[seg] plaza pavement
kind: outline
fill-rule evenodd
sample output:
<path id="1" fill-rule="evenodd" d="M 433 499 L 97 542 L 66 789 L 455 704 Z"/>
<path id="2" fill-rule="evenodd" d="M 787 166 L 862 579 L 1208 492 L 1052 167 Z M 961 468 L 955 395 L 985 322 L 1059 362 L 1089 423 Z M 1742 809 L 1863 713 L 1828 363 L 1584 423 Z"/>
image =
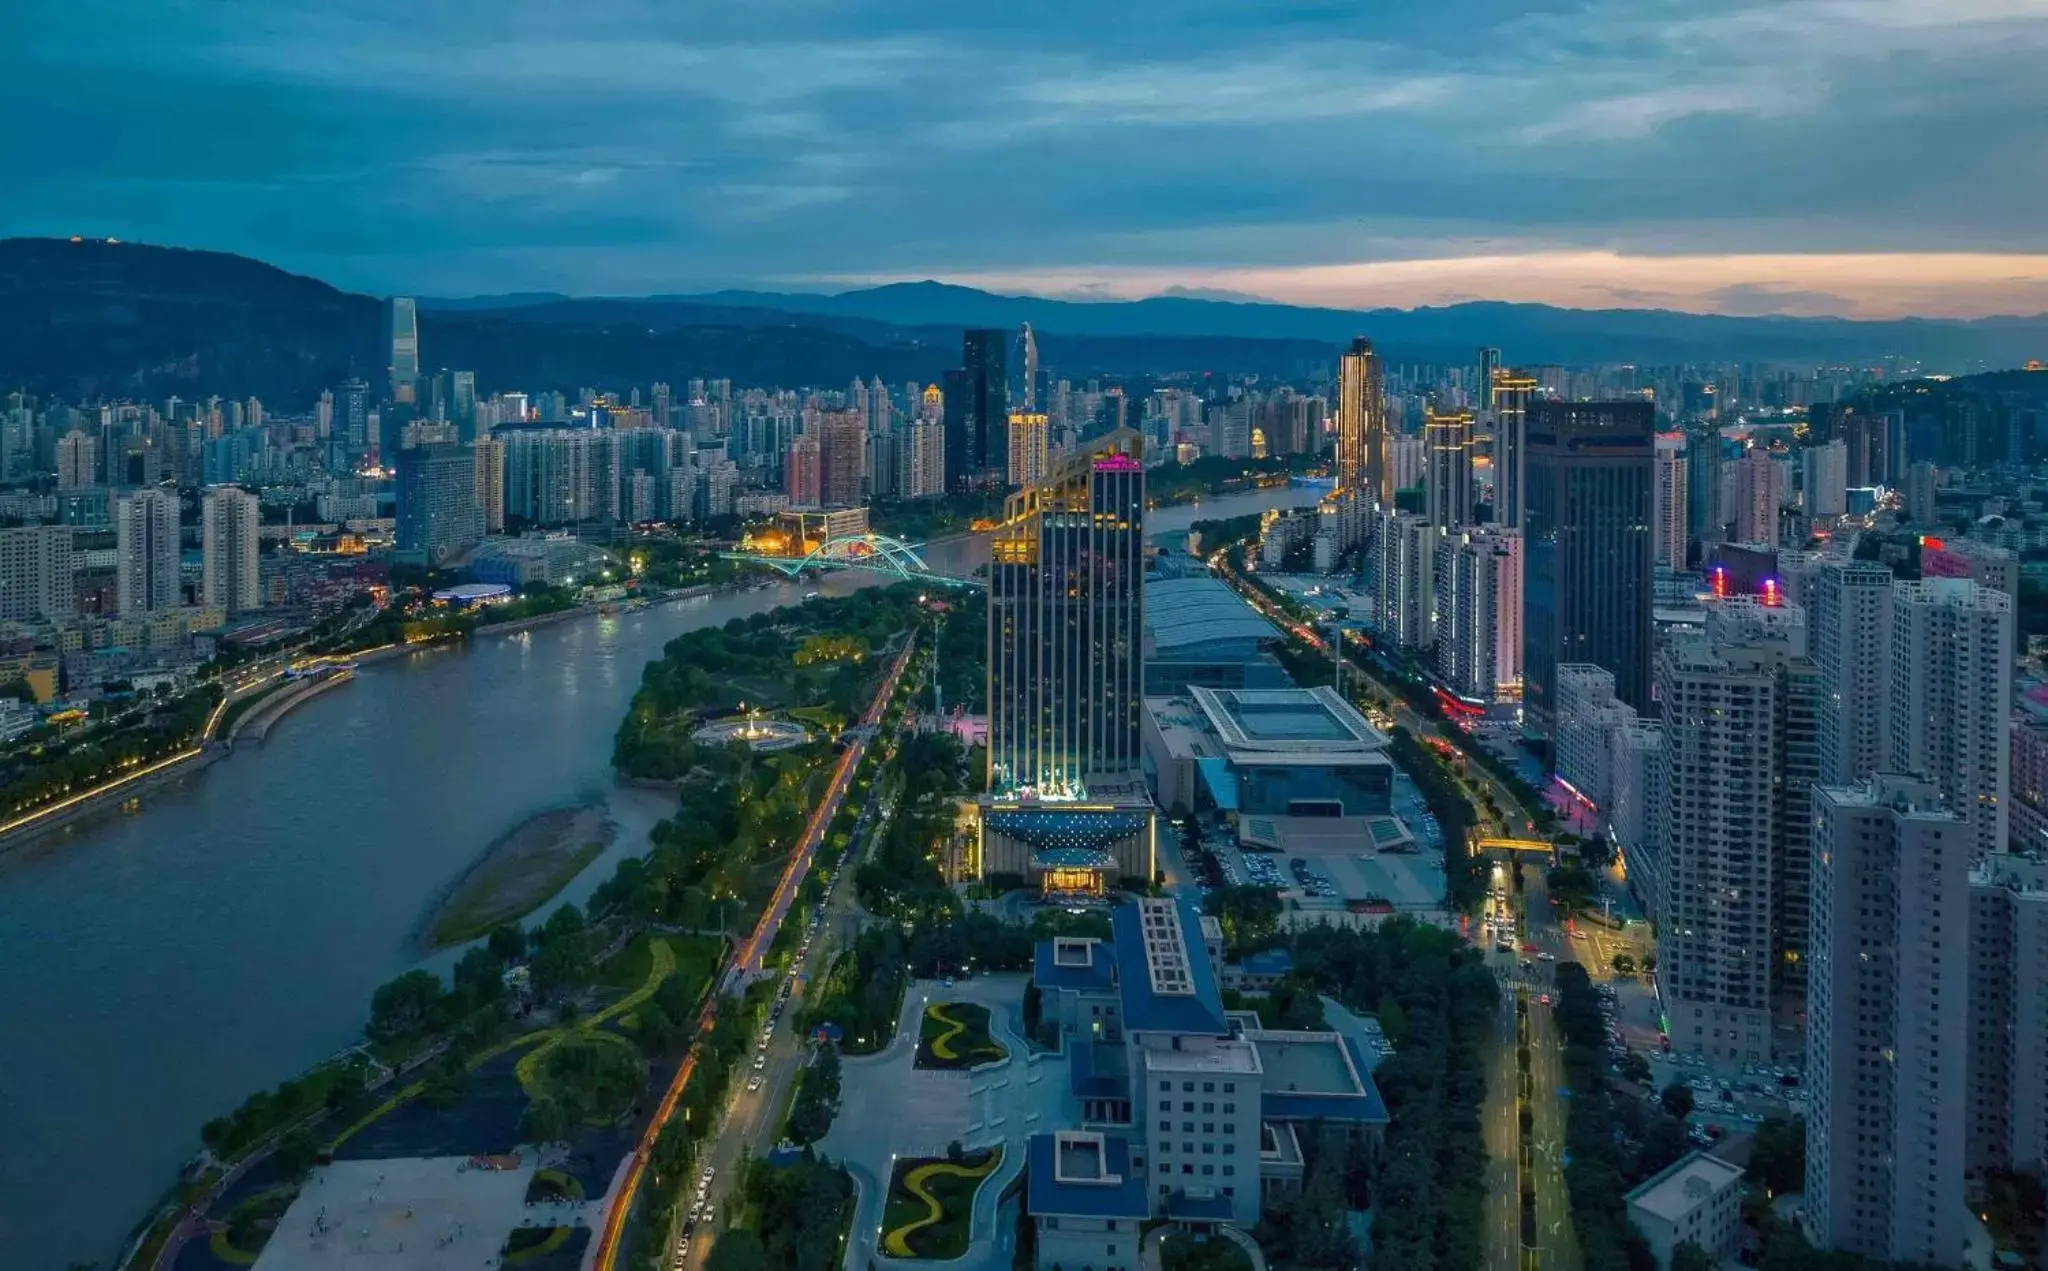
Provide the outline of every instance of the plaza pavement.
<path id="1" fill-rule="evenodd" d="M 1016 1201 L 998 1204 L 1000 1195 L 1025 1168 L 1029 1135 L 1080 1125 L 1080 1105 L 1069 1093 L 1068 1070 L 1064 1055 L 1033 1056 L 1021 1033 L 1021 1003 L 1026 974 L 980 976 L 947 989 L 938 981 L 912 982 L 891 1043 L 878 1054 L 843 1058 L 841 1107 L 830 1133 L 817 1145 L 820 1154 L 843 1164 L 856 1184 L 857 1207 L 844 1264 L 848 1271 L 863 1271 L 870 1266 L 913 1271 L 931 1261 L 897 1259 L 880 1252 L 881 1223 L 894 1160 L 907 1156 L 944 1157 L 948 1143 L 958 1140 L 967 1150 L 1002 1145 L 1004 1161 L 977 1191 L 968 1254 L 944 1265 L 964 1271 L 1008 1271 L 1015 1245 Z M 972 1002 L 988 1008 L 992 1035 L 1010 1051 L 1010 1058 L 971 1072 L 920 1070 L 913 1067 L 924 1007 L 931 1002 Z"/>

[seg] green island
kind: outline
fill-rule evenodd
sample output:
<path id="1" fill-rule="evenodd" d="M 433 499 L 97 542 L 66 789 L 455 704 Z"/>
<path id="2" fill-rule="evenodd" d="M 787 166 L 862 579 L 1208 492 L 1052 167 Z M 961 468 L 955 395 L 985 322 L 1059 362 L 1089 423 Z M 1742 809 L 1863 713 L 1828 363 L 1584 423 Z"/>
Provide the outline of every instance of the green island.
<path id="1" fill-rule="evenodd" d="M 964 1256 L 969 1242 L 975 1198 L 983 1182 L 999 1168 L 1004 1154 L 1000 1146 L 968 1152 L 955 1142 L 943 1158 L 902 1158 L 895 1163 L 883 1216 L 881 1250 L 891 1257 L 946 1260 Z"/>
<path id="2" fill-rule="evenodd" d="M 447 948 L 484 935 L 502 923 L 524 918 L 558 893 L 612 842 L 616 829 L 596 806 L 550 809 L 531 818 L 491 845 L 470 871 L 457 881 L 429 925 L 428 947 Z"/>
<path id="3" fill-rule="evenodd" d="M 952 1002 L 934 1002 L 926 1006 L 921 1020 L 919 1045 L 914 1062 L 919 1069 L 962 1070 L 1007 1058 L 1008 1051 L 990 1035 L 988 1008 L 979 1004 Z"/>

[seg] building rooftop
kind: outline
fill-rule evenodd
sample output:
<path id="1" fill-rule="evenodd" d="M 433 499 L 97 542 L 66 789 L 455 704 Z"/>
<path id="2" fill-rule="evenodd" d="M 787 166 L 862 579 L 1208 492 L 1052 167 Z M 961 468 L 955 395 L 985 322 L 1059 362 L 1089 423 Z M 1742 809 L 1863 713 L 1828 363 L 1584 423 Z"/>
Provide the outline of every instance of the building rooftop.
<path id="1" fill-rule="evenodd" d="M 1198 913 L 1188 902 L 1157 898 L 1142 898 L 1112 910 L 1112 930 L 1125 1030 L 1220 1036 L 1227 1034 L 1218 986 L 1201 939 Z"/>
<path id="2" fill-rule="evenodd" d="M 1219 579 L 1206 575 L 1166 578 L 1148 578 L 1144 590 L 1145 625 L 1151 638 L 1151 654 L 1167 658 L 1180 657 L 1197 650 L 1209 655 L 1223 642 L 1241 642 L 1248 653 L 1256 650 L 1257 642 L 1278 639 L 1282 633 Z"/>
<path id="3" fill-rule="evenodd" d="M 1129 1143 L 1121 1136 L 1075 1131 L 1031 1135 L 1028 1144 L 1028 1204 L 1030 1215 L 1141 1219 L 1151 1216 L 1145 1177 L 1131 1169 Z"/>
<path id="4" fill-rule="evenodd" d="M 1370 1069 L 1355 1040 L 1333 1032 L 1247 1030 L 1244 1037 L 1256 1050 L 1265 1075 L 1262 1092 L 1262 1115 L 1269 1119 L 1291 1121 L 1322 1120 L 1385 1124 L 1391 1117 L 1369 1073 Z"/>
<path id="5" fill-rule="evenodd" d="M 1727 1187 L 1739 1185 L 1743 1174 L 1742 1168 L 1713 1156 L 1694 1151 L 1628 1193 L 1625 1198 L 1627 1205 L 1669 1222 L 1677 1222 L 1708 1198 Z"/>
<path id="6" fill-rule="evenodd" d="M 1213 730 L 1231 752 L 1261 752 L 1308 753 L 1326 756 L 1381 751 L 1389 745 L 1388 737 L 1374 729 L 1352 705 L 1330 687 L 1270 689 L 1217 690 L 1194 685 L 1189 691 Z"/>
<path id="7" fill-rule="evenodd" d="M 1060 989 L 1084 991 L 1107 991 L 1115 986 L 1114 949 L 1106 942 L 1084 937 L 1059 937 L 1052 940 L 1038 942 L 1034 950 L 1034 980 L 1041 990 Z"/>

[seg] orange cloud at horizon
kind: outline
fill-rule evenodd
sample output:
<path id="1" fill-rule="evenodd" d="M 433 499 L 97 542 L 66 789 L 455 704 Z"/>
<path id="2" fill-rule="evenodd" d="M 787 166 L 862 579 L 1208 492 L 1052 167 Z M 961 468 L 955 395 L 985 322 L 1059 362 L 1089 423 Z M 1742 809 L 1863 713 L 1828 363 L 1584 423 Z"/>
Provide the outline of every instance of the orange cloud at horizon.
<path id="1" fill-rule="evenodd" d="M 989 290 L 1076 298 L 1133 299 L 1178 289 L 1234 293 L 1302 305 L 1348 309 L 1440 305 L 1475 300 L 1541 303 L 1577 308 L 1661 308 L 1703 313 L 1829 315 L 1870 319 L 1913 316 L 1961 318 L 2048 314 L 2048 254 L 1948 253 L 1633 255 L 1607 251 L 1546 251 L 1540 252 L 1283 267 L 1201 268 L 1086 266 L 946 273 L 946 280 Z M 829 281 L 859 285 L 902 280 L 902 276 L 839 276 Z"/>

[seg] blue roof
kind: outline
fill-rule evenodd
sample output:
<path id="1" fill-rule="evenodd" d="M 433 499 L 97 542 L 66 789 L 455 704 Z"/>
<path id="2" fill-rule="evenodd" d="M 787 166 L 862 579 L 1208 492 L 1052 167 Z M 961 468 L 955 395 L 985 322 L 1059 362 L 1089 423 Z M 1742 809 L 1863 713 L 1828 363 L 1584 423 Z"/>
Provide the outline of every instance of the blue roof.
<path id="1" fill-rule="evenodd" d="M 1248 653 L 1256 652 L 1256 642 L 1281 638 L 1281 632 L 1222 581 L 1205 573 L 1197 576 L 1147 579 L 1144 589 L 1144 622 L 1156 649 L 1163 653 L 1191 646 L 1212 646 L 1221 641 L 1236 641 Z"/>
<path id="2" fill-rule="evenodd" d="M 1237 780 L 1226 757 L 1205 757 L 1196 758 L 1197 767 L 1212 801 L 1219 810 L 1234 812 L 1239 809 Z"/>
<path id="3" fill-rule="evenodd" d="M 1119 905 L 1111 912 L 1123 1027 L 1127 1031 L 1223 1036 L 1229 1032 L 1223 1013 L 1220 991 L 1202 940 L 1198 911 L 1186 900 L 1175 901 L 1187 954 L 1190 994 L 1163 994 L 1154 992 L 1146 958 L 1140 911 L 1136 902 Z"/>
<path id="4" fill-rule="evenodd" d="M 1234 1208 L 1231 1199 L 1220 1195 L 1208 1196 L 1194 1196 L 1182 1191 L 1175 1191 L 1168 1197 L 1166 1211 L 1168 1218 L 1185 1220 L 1228 1221 L 1234 1216 Z"/>
<path id="5" fill-rule="evenodd" d="M 1297 1093 L 1263 1090 L 1261 1098 L 1261 1116 L 1267 1119 L 1290 1121 L 1324 1120 L 1384 1125 L 1390 1122 L 1390 1115 L 1371 1075 L 1370 1068 L 1356 1039 L 1342 1035 L 1341 1041 L 1349 1055 L 1362 1087 L 1360 1092 L 1352 1094 L 1326 1093 Z"/>
<path id="6" fill-rule="evenodd" d="M 1097 942 L 1090 945 L 1091 960 L 1087 966 L 1061 965 L 1054 958 L 1055 941 L 1045 940 L 1035 943 L 1033 979 L 1041 991 L 1056 989 L 1084 991 L 1107 991 L 1115 986 L 1113 951 L 1107 943 Z"/>
<path id="7" fill-rule="evenodd" d="M 1131 1169 L 1129 1143 L 1120 1136 L 1103 1135 L 1103 1158 L 1108 1172 L 1119 1177 L 1114 1181 L 1084 1181 L 1060 1180 L 1056 1167 L 1057 1141 L 1052 1133 L 1033 1134 L 1028 1143 L 1028 1207 L 1031 1215 L 1142 1219 L 1151 1216 L 1145 1177 Z"/>
<path id="8" fill-rule="evenodd" d="M 1240 968 L 1245 972 L 1258 975 L 1286 975 L 1293 970 L 1291 951 L 1285 948 L 1276 948 L 1248 954 L 1240 960 Z"/>

